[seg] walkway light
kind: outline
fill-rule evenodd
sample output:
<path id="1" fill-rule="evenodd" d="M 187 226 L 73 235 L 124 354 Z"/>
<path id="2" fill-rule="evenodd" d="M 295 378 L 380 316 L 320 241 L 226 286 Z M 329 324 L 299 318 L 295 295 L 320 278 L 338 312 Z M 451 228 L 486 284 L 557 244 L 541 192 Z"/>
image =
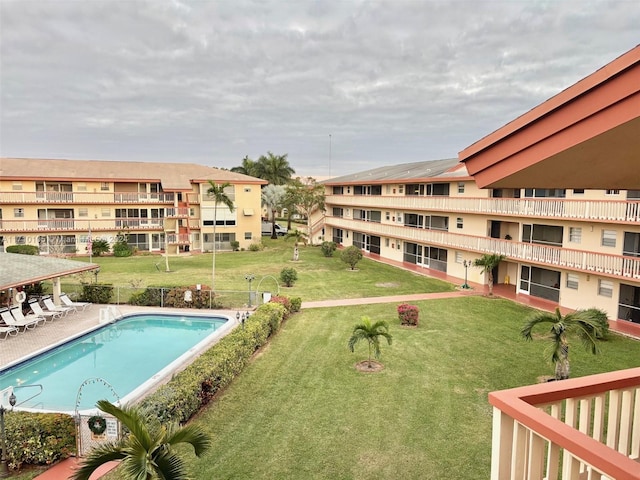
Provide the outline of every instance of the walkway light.
<path id="1" fill-rule="evenodd" d="M 464 284 L 460 287 L 463 289 L 470 289 L 470 287 L 467 282 L 467 276 L 468 268 L 473 265 L 471 261 L 464 260 L 463 263 L 463 264 L 465 271 L 465 277 Z"/>
<path id="2" fill-rule="evenodd" d="M 0 404 L 0 448 L 2 449 L 1 458 L 0 478 L 5 478 L 9 477 L 9 473 L 7 456 L 6 449 L 6 437 L 4 415 L 6 410 L 1 402 Z M 12 408 L 15 406 L 17 400 L 15 395 L 13 391 L 9 397 L 9 402 Z"/>

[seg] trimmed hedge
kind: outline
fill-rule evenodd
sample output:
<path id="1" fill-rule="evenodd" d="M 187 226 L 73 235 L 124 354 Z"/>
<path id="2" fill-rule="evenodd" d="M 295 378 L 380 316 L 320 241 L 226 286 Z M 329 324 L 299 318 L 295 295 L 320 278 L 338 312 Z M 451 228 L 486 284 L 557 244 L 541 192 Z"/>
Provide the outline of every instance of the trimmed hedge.
<path id="1" fill-rule="evenodd" d="M 149 415 L 156 417 L 162 423 L 176 422 L 183 424 L 187 421 L 212 399 L 216 393 L 227 386 L 246 366 L 254 352 L 264 345 L 270 336 L 278 330 L 287 313 L 284 306 L 274 303 L 269 303 L 261 306 L 245 321 L 244 328 L 238 327 L 222 339 L 171 380 L 141 402 L 140 408 Z"/>
<path id="2" fill-rule="evenodd" d="M 50 465 L 58 461 L 69 457 L 76 449 L 76 429 L 73 417 L 65 414 L 51 413 L 34 413 L 18 411 L 5 412 L 8 464 L 11 469 L 19 469 L 23 464 L 40 465 Z"/>
<path id="3" fill-rule="evenodd" d="M 113 286 L 110 284 L 84 284 L 82 288 L 81 301 L 89 302 L 97 304 L 108 304 L 110 301 L 113 294 Z"/>
<path id="4" fill-rule="evenodd" d="M 6 253 L 13 253 L 29 255 L 39 255 L 39 247 L 32 245 L 12 245 L 6 247 Z"/>

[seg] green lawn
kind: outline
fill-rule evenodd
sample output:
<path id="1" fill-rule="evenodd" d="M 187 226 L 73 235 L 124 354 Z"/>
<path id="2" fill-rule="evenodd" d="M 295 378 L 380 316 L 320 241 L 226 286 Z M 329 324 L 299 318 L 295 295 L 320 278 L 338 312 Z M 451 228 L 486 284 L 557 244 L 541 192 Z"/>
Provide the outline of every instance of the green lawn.
<path id="1" fill-rule="evenodd" d="M 350 271 L 345 263 L 340 260 L 340 252 L 335 252 L 332 258 L 324 258 L 319 247 L 300 247 L 299 261 L 292 262 L 294 243 L 281 238 L 274 240 L 263 236 L 264 250 L 257 252 L 219 252 L 216 256 L 216 291 L 248 291 L 248 285 L 244 275 L 251 273 L 257 276 L 251 287 L 255 290 L 260 284 L 260 291 L 275 291 L 276 285 L 271 276 L 279 280 L 280 271 L 286 267 L 293 267 L 298 272 L 298 280 L 292 288 L 281 287 L 281 293 L 290 296 L 299 296 L 305 301 L 392 295 L 423 292 L 437 292 L 454 290 L 451 284 L 419 275 L 364 258 L 357 266 L 358 271 Z M 164 257 L 157 255 L 139 255 L 127 258 L 105 257 L 94 257 L 92 261 L 100 265 L 99 282 L 122 286 L 175 286 L 200 284 L 211 285 L 212 254 L 195 254 L 190 256 L 169 257 L 171 273 L 165 271 Z M 80 276 L 63 280 L 63 291 L 73 291 L 79 287 Z M 87 274 L 83 279 L 90 282 L 94 276 Z M 89 257 L 81 257 L 77 259 L 87 261 Z"/>

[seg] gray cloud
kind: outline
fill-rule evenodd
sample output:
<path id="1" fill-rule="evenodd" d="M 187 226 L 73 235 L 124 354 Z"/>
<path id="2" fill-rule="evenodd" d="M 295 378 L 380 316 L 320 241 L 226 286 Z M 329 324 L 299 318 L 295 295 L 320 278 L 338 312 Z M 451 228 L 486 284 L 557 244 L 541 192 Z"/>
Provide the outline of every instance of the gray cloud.
<path id="1" fill-rule="evenodd" d="M 293 168 L 305 175 L 328 175 L 330 133 L 332 174 L 350 173 L 370 166 L 457 156 L 457 152 L 637 45 L 640 8 L 636 1 L 426 1 L 422 0 L 356 1 L 244 1 L 25 1 L 1 0 L 0 5 L 0 68 L 1 74 L 0 155 L 99 159 L 188 161 L 224 167 L 237 166 L 245 155 L 255 158 L 269 151 L 288 154 Z"/>

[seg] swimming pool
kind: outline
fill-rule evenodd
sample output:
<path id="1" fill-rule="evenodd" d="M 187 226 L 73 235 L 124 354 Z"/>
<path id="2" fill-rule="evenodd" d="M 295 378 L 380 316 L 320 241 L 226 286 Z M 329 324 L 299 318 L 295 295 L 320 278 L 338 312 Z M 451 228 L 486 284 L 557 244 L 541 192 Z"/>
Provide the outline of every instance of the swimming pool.
<path id="1" fill-rule="evenodd" d="M 139 397 L 209 345 L 232 329 L 234 324 L 229 317 L 162 314 L 136 314 L 99 328 L 43 353 L 0 371 L 0 391 L 12 387 L 21 387 L 15 391 L 22 408 L 50 411 L 70 412 L 95 408 L 97 400 L 104 399 L 126 403 Z M 25 403 L 21 403 L 40 389 L 25 385 L 42 385 L 42 393 Z"/>

